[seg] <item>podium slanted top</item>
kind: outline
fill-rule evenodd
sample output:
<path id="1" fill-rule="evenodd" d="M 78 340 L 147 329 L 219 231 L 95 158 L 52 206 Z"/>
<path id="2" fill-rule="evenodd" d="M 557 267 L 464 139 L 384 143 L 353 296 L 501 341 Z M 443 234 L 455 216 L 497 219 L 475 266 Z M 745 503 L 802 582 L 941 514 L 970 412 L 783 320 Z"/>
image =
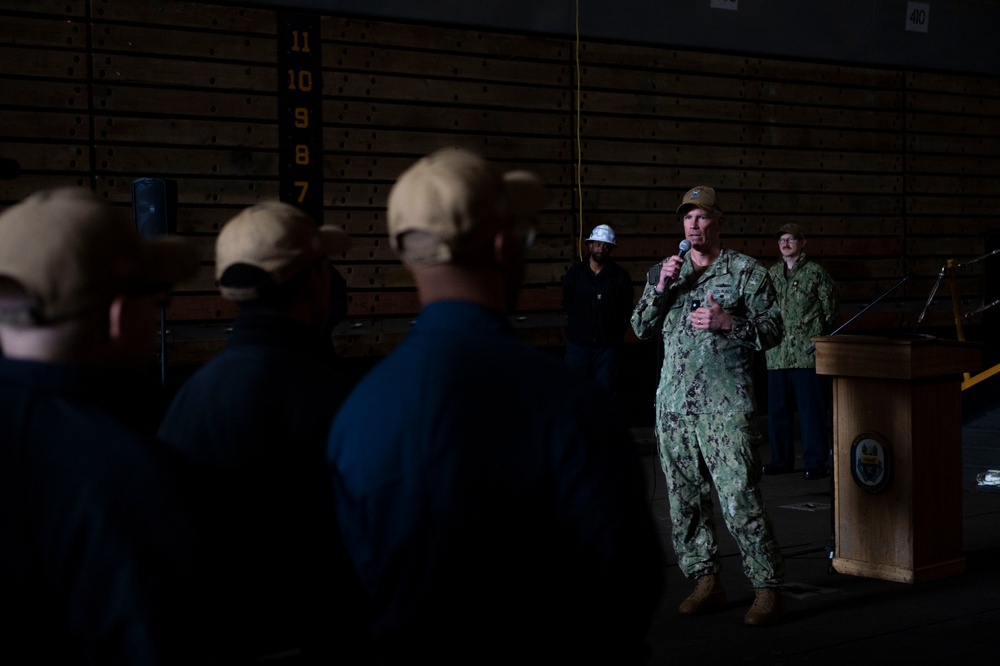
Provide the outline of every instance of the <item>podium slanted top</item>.
<path id="1" fill-rule="evenodd" d="M 944 377 L 979 372 L 982 360 L 981 344 L 942 339 L 929 336 L 842 335 L 818 336 L 811 339 L 816 346 L 816 373 L 823 375 L 896 379 L 906 380 L 920 378 Z"/>

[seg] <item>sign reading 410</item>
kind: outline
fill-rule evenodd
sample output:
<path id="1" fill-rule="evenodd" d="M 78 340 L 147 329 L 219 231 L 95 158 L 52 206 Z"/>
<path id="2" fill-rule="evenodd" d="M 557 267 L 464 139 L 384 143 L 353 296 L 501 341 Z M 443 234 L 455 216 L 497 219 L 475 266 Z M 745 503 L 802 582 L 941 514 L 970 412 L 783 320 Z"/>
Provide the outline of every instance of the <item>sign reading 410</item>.
<path id="1" fill-rule="evenodd" d="M 906 12 L 905 31 L 928 33 L 930 3 L 908 2 Z"/>
<path id="2" fill-rule="evenodd" d="M 323 218 L 323 183 L 321 38 L 319 17 L 279 12 L 277 43 L 278 51 L 279 155 L 280 200 L 301 207 L 321 225 Z"/>

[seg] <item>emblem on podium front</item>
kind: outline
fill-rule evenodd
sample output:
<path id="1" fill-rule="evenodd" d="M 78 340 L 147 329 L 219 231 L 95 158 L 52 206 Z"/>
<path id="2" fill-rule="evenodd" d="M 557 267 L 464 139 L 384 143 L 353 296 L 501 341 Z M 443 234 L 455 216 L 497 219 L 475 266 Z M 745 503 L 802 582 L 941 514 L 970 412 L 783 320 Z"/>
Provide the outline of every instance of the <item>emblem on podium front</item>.
<path id="1" fill-rule="evenodd" d="M 858 435 L 853 441 L 850 451 L 850 467 L 852 476 L 856 484 L 867 492 L 878 493 L 885 489 L 890 480 L 891 464 L 890 450 L 884 437 L 877 433 L 869 432 Z"/>

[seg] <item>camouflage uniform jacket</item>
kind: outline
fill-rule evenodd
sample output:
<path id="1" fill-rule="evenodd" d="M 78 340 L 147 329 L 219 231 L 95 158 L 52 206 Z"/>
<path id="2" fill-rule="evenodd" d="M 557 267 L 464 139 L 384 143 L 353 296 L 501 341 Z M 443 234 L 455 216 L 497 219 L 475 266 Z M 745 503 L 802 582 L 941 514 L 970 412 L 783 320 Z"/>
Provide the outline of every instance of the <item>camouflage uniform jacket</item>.
<path id="1" fill-rule="evenodd" d="M 753 386 L 753 354 L 755 350 L 765 350 L 778 343 L 782 335 L 782 323 L 774 289 L 765 268 L 755 259 L 724 248 L 717 260 L 699 277 L 693 275 L 694 267 L 689 256 L 683 265 L 678 279 L 662 294 L 658 294 L 653 286 L 647 284 L 631 318 L 633 330 L 639 339 L 649 339 L 658 331 L 662 332 L 664 343 L 664 358 L 657 395 L 657 411 L 684 414 L 722 413 L 750 413 L 756 410 Z M 730 331 L 702 331 L 692 327 L 688 316 L 695 300 L 707 307 L 708 293 L 733 319 Z"/>
<path id="2" fill-rule="evenodd" d="M 811 337 L 828 334 L 838 316 L 838 302 L 835 283 L 825 269 L 802 253 L 793 265 L 789 275 L 785 277 L 784 262 L 780 261 L 768 270 L 776 291 L 784 325 L 784 336 L 779 344 L 766 352 L 767 369 L 815 368 L 815 354 L 806 353 L 812 345 Z"/>

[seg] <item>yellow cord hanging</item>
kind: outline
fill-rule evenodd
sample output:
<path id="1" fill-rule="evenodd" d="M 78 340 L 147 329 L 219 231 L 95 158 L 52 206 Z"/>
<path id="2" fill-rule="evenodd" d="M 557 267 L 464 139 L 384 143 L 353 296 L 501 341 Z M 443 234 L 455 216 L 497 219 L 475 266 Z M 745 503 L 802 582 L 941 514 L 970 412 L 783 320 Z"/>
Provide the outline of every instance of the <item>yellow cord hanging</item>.
<path id="1" fill-rule="evenodd" d="M 582 174 L 581 118 L 581 84 L 580 61 L 580 32 L 579 28 L 580 20 L 579 0 L 576 0 L 575 6 L 576 10 L 575 23 L 575 61 L 576 79 L 575 126 L 577 161 L 576 166 L 576 184 L 578 203 L 577 241 L 576 250 L 577 259 L 582 261 L 583 255 L 582 251 L 583 231 L 584 226 L 583 217 Z"/>

